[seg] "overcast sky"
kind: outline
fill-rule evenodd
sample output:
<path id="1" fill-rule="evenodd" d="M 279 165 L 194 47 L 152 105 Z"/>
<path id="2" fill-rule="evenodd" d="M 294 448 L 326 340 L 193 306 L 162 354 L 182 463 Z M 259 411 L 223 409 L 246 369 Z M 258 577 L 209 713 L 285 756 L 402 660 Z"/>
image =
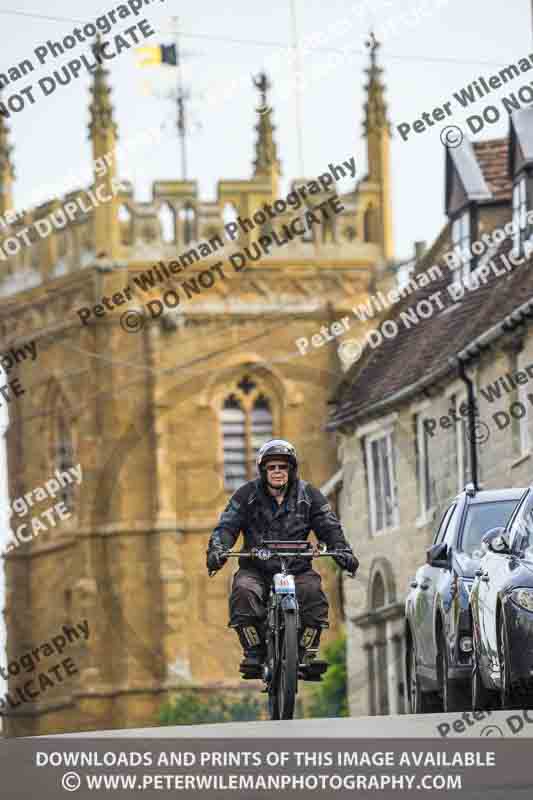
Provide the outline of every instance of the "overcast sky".
<path id="1" fill-rule="evenodd" d="M 254 149 L 257 96 L 249 77 L 265 67 L 272 73 L 272 62 L 292 40 L 290 0 L 270 0 L 266 3 L 237 0 L 224 4 L 214 0 L 198 0 L 186 4 L 171 0 L 153 0 L 136 20 L 146 17 L 159 32 L 145 44 L 170 43 L 170 17 L 179 14 L 189 87 L 193 97 L 189 151 L 189 176 L 198 180 L 203 199 L 215 198 L 217 179 L 249 178 Z M 384 32 L 380 57 L 386 88 L 392 126 L 415 119 L 452 98 L 453 93 L 480 76 L 487 76 L 531 53 L 531 0 L 515 0 L 507 4 L 473 0 L 372 0 L 376 33 Z M 302 136 L 305 173 L 309 178 L 354 154 L 359 178 L 366 170 L 362 122 L 368 50 L 365 46 L 371 19 L 367 13 L 359 23 L 353 13 L 358 0 L 294 0 L 300 40 L 348 20 L 343 34 L 331 37 L 324 47 L 351 47 L 355 52 L 320 80 L 316 78 L 332 54 L 318 51 L 304 59 L 306 77 L 302 99 Z M 14 115 L 11 123 L 16 171 L 15 206 L 25 207 L 37 186 L 59 180 L 84 166 L 89 181 L 91 152 L 87 134 L 90 77 L 84 72 L 82 77 L 46 98 L 36 89 L 37 103 Z M 393 218 L 397 258 L 410 256 L 414 240 L 433 241 L 444 221 L 444 152 L 437 126 L 404 142 L 395 132 L 392 148 Z M 89 22 L 120 4 L 74 0 L 0 0 L 2 42 L 0 74 L 27 57 L 36 62 L 33 50 L 48 40 L 61 40 L 80 22 Z M 110 62 L 114 104 L 122 140 L 173 115 L 171 101 L 149 95 L 147 82 L 164 94 L 175 77 L 171 68 L 138 69 L 133 48 Z M 298 149 L 296 105 L 288 83 L 289 67 L 280 59 L 275 73 L 272 100 L 285 191 L 291 178 L 301 176 Z M 121 176 L 134 181 L 137 199 L 149 199 L 153 180 L 180 178 L 179 148 L 175 132 L 167 128 L 160 146 L 142 150 L 121 165 Z M 7 87 L 2 99 L 49 74 L 85 50 L 82 44 L 60 59 L 49 58 L 43 67 Z M 448 121 L 461 125 L 465 117 L 511 91 L 509 86 Z M 492 138 L 507 133 L 508 121 L 504 112 L 500 123 L 488 126 L 475 138 Z M 426 9 L 425 18 L 416 25 L 409 12 L 418 5 Z M 107 38 L 131 25 L 135 18 L 123 19 Z M 244 81 L 220 102 L 223 91 L 236 79 Z M 528 83 L 529 74 L 524 74 L 512 88 Z M 208 100 L 214 96 L 220 100 L 215 106 Z"/>
<path id="2" fill-rule="evenodd" d="M 516 0 L 511 5 L 476 0 L 373 0 L 375 30 L 389 29 L 380 52 L 394 137 L 392 146 L 393 214 L 397 257 L 409 256 L 415 239 L 433 240 L 443 222 L 443 148 L 438 137 L 442 124 L 402 142 L 393 126 L 413 120 L 451 98 L 452 94 L 480 75 L 487 76 L 531 52 L 531 0 Z M 169 42 L 170 16 L 179 14 L 189 87 L 194 98 L 190 116 L 193 129 L 189 142 L 189 176 L 198 179 L 203 199 L 214 199 L 217 179 L 248 178 L 253 154 L 256 95 L 249 76 L 272 62 L 292 40 L 290 0 L 270 0 L 269 4 L 238 0 L 225 5 L 209 0 L 185 4 L 172 0 L 153 0 L 136 19 L 149 18 L 158 34 L 144 43 Z M 354 154 L 360 176 L 365 170 L 365 142 L 361 134 L 368 49 L 364 46 L 371 18 L 367 12 L 360 23 L 353 12 L 359 0 L 295 0 L 298 32 L 301 39 L 347 20 L 352 27 L 321 46 L 352 47 L 355 52 L 321 79 L 314 77 L 333 55 L 318 51 L 304 59 L 307 78 L 302 95 L 302 134 L 304 171 L 309 177 Z M 16 206 L 27 203 L 36 184 L 58 179 L 72 169 L 89 168 L 90 151 L 87 139 L 89 77 L 84 71 L 81 78 L 46 98 L 36 91 L 37 102 L 11 117 L 17 175 Z M 32 50 L 49 39 L 63 39 L 79 21 L 90 21 L 120 4 L 71 0 L 1 2 L 0 13 L 3 34 L 0 73 L 28 56 L 36 61 Z M 164 94 L 174 79 L 174 69 L 161 67 L 139 69 L 133 47 L 110 62 L 116 117 L 121 138 L 173 117 L 172 101 L 147 94 L 150 86 Z M 152 180 L 180 178 L 179 149 L 175 131 L 167 127 L 161 146 L 140 151 L 121 166 L 121 175 L 134 181 L 137 199 L 149 199 Z M 300 175 L 295 102 L 287 78 L 291 68 L 281 60 L 275 71 L 272 97 L 278 145 L 285 181 Z M 84 50 L 81 46 L 60 59 L 51 58 L 37 71 L 5 88 L 4 97 L 50 73 Z M 491 138 L 506 133 L 509 121 L 505 112 L 500 123 L 488 126 L 475 138 Z M 210 100 L 237 78 L 245 82 L 214 107 Z M 417 23 L 407 13 L 418 5 L 425 9 L 425 19 Z M 136 21 L 132 17 L 122 20 L 107 38 Z M 509 87 L 487 99 L 487 103 L 508 92 Z M 517 87 L 528 82 L 526 74 L 517 80 Z M 449 120 L 460 125 L 462 113 Z M 478 111 L 484 100 L 468 113 Z M 66 20 L 43 19 L 39 15 Z"/>

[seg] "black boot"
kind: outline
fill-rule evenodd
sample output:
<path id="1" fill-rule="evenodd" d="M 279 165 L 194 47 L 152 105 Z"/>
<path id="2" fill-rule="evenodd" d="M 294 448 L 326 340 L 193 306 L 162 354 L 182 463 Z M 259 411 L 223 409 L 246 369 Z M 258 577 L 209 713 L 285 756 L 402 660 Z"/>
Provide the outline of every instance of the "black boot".
<path id="1" fill-rule="evenodd" d="M 240 643 L 243 649 L 244 657 L 240 665 L 240 669 L 244 677 L 254 678 L 261 677 L 262 671 L 262 666 L 266 656 L 266 646 L 262 635 L 262 631 L 255 625 L 244 625 L 236 628 Z"/>
<path id="2" fill-rule="evenodd" d="M 299 641 L 299 677 L 305 680 L 319 682 L 323 673 L 327 670 L 328 663 L 317 658 L 321 634 L 321 628 L 314 628 L 306 626 L 301 635 Z"/>
<path id="3" fill-rule="evenodd" d="M 321 628 L 314 628 L 309 626 L 305 626 L 301 634 L 299 641 L 299 663 L 309 662 L 315 659 L 318 653 L 321 635 Z"/>

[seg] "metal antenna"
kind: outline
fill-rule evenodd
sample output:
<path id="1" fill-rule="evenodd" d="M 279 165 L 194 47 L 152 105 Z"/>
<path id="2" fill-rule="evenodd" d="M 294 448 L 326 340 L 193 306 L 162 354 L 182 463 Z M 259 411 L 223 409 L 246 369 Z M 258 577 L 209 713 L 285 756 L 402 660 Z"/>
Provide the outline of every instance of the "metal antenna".
<path id="1" fill-rule="evenodd" d="M 185 102 L 189 97 L 183 87 L 181 62 L 181 58 L 179 46 L 179 24 L 178 17 L 171 17 L 174 24 L 174 31 L 176 51 L 177 75 L 177 125 L 178 135 L 180 139 L 181 147 L 182 180 L 187 180 L 187 153 L 186 146 L 187 122 L 185 108 Z"/>

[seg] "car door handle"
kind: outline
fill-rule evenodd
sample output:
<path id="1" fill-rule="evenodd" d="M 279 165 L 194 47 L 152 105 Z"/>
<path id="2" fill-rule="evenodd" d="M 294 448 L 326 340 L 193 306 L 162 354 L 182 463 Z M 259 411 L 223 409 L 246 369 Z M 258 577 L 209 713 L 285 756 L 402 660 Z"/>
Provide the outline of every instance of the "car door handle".
<path id="1" fill-rule="evenodd" d="M 416 580 L 412 580 L 410 583 L 411 588 L 417 588 L 418 586 L 418 582 Z"/>
<path id="2" fill-rule="evenodd" d="M 475 571 L 475 577 L 480 577 L 484 574 L 482 569 L 481 568 Z"/>
<path id="3" fill-rule="evenodd" d="M 430 583 L 428 582 L 424 582 L 420 584 L 420 588 L 423 590 L 427 590 L 430 586 Z"/>
<path id="4" fill-rule="evenodd" d="M 484 582 L 489 582 L 489 576 L 488 572 L 484 572 L 481 577 L 481 580 Z"/>

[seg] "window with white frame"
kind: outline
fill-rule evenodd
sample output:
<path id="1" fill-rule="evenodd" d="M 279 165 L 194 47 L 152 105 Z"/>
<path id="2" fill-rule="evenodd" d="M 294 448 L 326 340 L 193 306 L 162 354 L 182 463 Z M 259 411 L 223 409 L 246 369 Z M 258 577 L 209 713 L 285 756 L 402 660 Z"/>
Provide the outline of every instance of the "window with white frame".
<path id="1" fill-rule="evenodd" d="M 514 230 L 513 239 L 514 244 L 513 249 L 516 254 L 520 254 L 524 242 L 529 236 L 529 227 L 527 221 L 528 202 L 527 199 L 527 176 L 523 173 L 515 183 L 513 189 L 513 226 Z"/>
<path id="2" fill-rule="evenodd" d="M 468 434 L 468 428 L 469 422 L 467 410 L 467 398 L 466 394 L 458 394 L 452 396 L 452 403 L 455 417 L 459 420 L 456 424 L 457 489 L 459 492 L 463 491 L 465 484 L 469 482 L 472 476 L 470 442 Z"/>
<path id="3" fill-rule="evenodd" d="M 429 449 L 429 443 L 430 435 L 423 421 L 430 418 L 422 412 L 415 415 L 415 437 L 417 481 L 419 500 L 419 512 L 420 518 L 424 518 L 431 512 L 434 502 L 434 481 L 431 474 L 431 467 Z"/>
<path id="4" fill-rule="evenodd" d="M 470 210 L 466 210 L 452 222 L 452 227 L 451 234 L 453 250 L 460 256 L 462 265 L 457 269 L 457 279 L 464 280 L 470 276 L 472 266 L 471 239 Z"/>
<path id="5" fill-rule="evenodd" d="M 394 436 L 391 430 L 366 436 L 365 449 L 368 477 L 370 524 L 372 534 L 380 533 L 399 524 L 395 470 Z"/>

